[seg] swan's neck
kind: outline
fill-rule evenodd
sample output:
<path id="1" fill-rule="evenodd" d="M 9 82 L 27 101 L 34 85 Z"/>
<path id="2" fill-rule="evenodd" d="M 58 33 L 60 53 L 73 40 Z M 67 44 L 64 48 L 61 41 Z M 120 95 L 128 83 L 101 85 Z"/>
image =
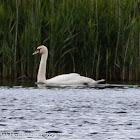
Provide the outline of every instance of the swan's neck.
<path id="1" fill-rule="evenodd" d="M 44 54 L 42 54 L 40 63 L 37 77 L 37 82 L 45 82 L 46 78 L 46 63 L 48 54 L 46 53 Z"/>

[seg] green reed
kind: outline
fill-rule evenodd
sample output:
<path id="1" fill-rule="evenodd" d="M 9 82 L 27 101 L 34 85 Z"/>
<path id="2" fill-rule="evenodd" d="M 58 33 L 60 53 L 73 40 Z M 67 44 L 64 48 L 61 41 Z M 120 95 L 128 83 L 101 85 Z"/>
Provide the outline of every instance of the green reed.
<path id="1" fill-rule="evenodd" d="M 23 0 L 25 1 L 17 0 L 0 0 L 0 77 L 3 78 L 36 78 L 40 57 L 39 55 L 35 56 L 31 55 L 38 45 L 43 44 L 47 46 L 49 50 L 49 56 L 47 64 L 47 77 L 49 78 L 59 74 L 73 72 L 77 72 L 82 75 L 91 77 L 95 79 L 105 78 L 107 80 L 139 80 L 140 72 L 140 1 L 128 0 L 78 0 Z"/>

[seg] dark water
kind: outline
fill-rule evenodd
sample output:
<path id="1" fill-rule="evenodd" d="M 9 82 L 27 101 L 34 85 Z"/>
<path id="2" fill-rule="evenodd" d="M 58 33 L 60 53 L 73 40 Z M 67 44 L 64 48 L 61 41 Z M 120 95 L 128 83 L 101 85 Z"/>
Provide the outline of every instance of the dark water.
<path id="1" fill-rule="evenodd" d="M 20 139 L 29 140 L 53 139 L 58 140 L 109 140 L 107 139 L 116 140 L 140 140 L 140 87 L 137 85 L 127 85 L 103 84 L 98 87 L 94 88 L 45 88 L 41 89 L 36 87 L 33 82 L 29 83 L 19 84 L 13 87 L 14 83 L 9 83 L 7 87 L 3 82 L 0 88 L 0 140 L 9 140 L 13 139 L 16 140 Z"/>

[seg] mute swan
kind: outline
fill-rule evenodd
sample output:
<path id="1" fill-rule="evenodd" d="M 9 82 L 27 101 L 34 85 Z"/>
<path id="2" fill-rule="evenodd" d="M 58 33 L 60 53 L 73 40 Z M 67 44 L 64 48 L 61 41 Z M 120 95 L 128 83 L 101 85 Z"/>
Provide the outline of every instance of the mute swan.
<path id="1" fill-rule="evenodd" d="M 42 54 L 40 63 L 37 77 L 37 84 L 45 84 L 47 86 L 93 86 L 101 82 L 105 81 L 104 79 L 96 81 L 92 79 L 87 77 L 81 76 L 79 74 L 75 73 L 65 74 L 56 76 L 50 79 L 47 79 L 47 81 L 45 76 L 46 72 L 46 63 L 48 55 L 48 51 L 47 47 L 46 47 L 43 45 L 40 46 L 36 48 L 38 49 L 32 54 L 34 55 L 38 53 Z"/>

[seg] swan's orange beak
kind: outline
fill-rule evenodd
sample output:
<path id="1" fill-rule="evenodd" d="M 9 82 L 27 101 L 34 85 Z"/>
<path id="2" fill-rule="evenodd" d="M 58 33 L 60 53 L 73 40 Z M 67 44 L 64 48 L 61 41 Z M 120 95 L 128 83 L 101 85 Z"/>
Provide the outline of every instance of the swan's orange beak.
<path id="1" fill-rule="evenodd" d="M 32 55 L 38 54 L 39 52 L 39 50 L 36 50 Z"/>

